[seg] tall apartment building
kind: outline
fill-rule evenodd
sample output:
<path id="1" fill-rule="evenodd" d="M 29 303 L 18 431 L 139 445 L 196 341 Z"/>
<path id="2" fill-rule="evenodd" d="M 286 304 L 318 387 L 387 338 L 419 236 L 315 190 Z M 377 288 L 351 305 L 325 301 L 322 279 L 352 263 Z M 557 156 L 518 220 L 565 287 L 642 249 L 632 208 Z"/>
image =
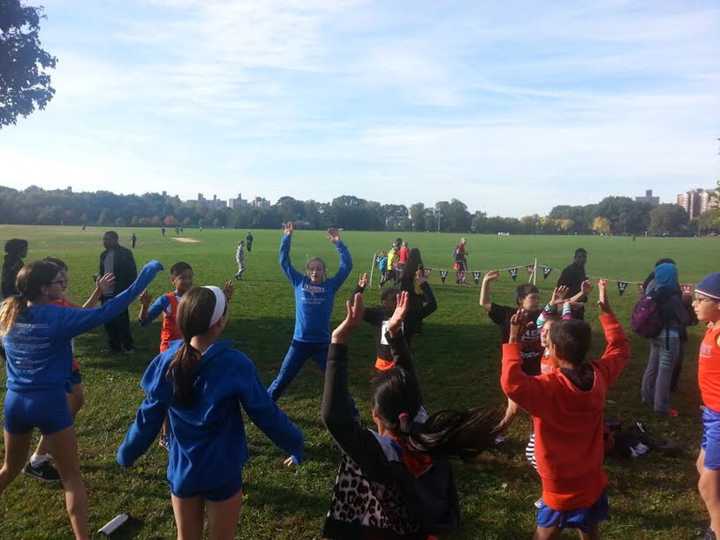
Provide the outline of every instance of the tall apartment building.
<path id="1" fill-rule="evenodd" d="M 691 219 L 697 217 L 708 210 L 718 207 L 719 201 L 713 195 L 714 190 L 707 190 L 700 188 L 683 193 L 677 195 L 677 204 L 685 209 Z"/>

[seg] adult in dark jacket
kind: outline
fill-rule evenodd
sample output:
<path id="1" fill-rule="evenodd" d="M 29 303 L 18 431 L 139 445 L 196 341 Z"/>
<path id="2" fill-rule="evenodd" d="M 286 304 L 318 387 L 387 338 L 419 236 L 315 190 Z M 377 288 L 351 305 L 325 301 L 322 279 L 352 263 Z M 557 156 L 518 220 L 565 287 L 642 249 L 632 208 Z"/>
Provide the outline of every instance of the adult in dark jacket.
<path id="1" fill-rule="evenodd" d="M 27 256 L 28 242 L 22 239 L 10 239 L 4 244 L 5 256 L 2 267 L 2 280 L 1 285 L 3 298 L 18 294 L 16 286 L 16 278 L 19 271 L 23 265 L 23 258 Z"/>
<path id="2" fill-rule="evenodd" d="M 129 249 L 119 245 L 119 237 L 115 231 L 107 231 L 103 237 L 103 244 L 106 250 L 101 253 L 99 261 L 99 276 L 111 273 L 115 275 L 115 284 L 114 288 L 105 292 L 101 300 L 103 304 L 125 289 L 137 278 L 137 269 L 133 254 Z M 114 352 L 134 352 L 134 346 L 130 327 L 129 314 L 127 308 L 117 317 L 104 325 L 108 336 L 109 348 Z"/>
<path id="3" fill-rule="evenodd" d="M 558 280 L 556 287 L 564 286 L 569 288 L 568 297 L 573 297 L 581 291 L 583 282 L 588 279 L 585 271 L 585 267 L 587 260 L 587 251 L 583 248 L 579 248 L 574 252 L 574 261 L 563 270 Z M 584 305 L 573 309 L 573 318 L 584 319 Z M 581 297 L 578 301 L 583 303 L 587 301 L 587 297 Z"/>

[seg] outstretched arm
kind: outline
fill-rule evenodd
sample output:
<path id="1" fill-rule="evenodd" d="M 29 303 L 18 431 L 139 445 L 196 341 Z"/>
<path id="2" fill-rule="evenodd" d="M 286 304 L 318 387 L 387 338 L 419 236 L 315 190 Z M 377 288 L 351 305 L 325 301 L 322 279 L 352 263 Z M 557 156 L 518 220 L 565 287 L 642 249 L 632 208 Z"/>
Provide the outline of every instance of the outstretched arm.
<path id="1" fill-rule="evenodd" d="M 283 234 L 279 254 L 279 262 L 283 272 L 294 287 L 302 281 L 303 277 L 292 265 L 290 259 L 291 240 L 294 228 L 292 223 L 283 224 Z"/>
<path id="2" fill-rule="evenodd" d="M 58 322 L 60 335 L 68 338 L 72 338 L 115 318 L 128 307 L 133 300 L 150 284 L 158 272 L 164 268 L 158 261 L 150 261 L 145 266 L 136 280 L 124 291 L 107 302 L 101 307 L 92 309 L 72 308 L 65 308 L 59 311 Z"/>
<path id="3" fill-rule="evenodd" d="M 340 238 L 340 232 L 335 228 L 330 228 L 328 231 L 328 236 L 331 242 L 334 243 L 339 254 L 340 258 L 339 268 L 337 274 L 330 279 L 335 290 L 339 289 L 352 270 L 352 258 L 348 249 Z"/>
<path id="4" fill-rule="evenodd" d="M 368 478 L 375 481 L 383 480 L 389 472 L 389 465 L 379 444 L 372 432 L 363 428 L 355 417 L 347 380 L 348 348 L 347 343 L 353 330 L 361 323 L 363 307 L 362 295 L 354 295 L 353 303 L 346 302 L 346 318 L 333 332 L 327 360 L 321 414 L 324 424 L 340 448 L 359 465 Z"/>
<path id="5" fill-rule="evenodd" d="M 268 395 L 266 389 L 262 386 L 254 366 L 250 364 L 251 373 L 243 373 L 242 380 L 243 384 L 240 393 L 240 399 L 242 406 L 255 425 L 259 427 L 273 442 L 277 446 L 295 458 L 296 463 L 300 463 L 303 458 L 304 444 L 303 434 L 300 430 L 275 403 Z"/>
<path id="6" fill-rule="evenodd" d="M 608 385 L 613 384 L 627 364 L 630 358 L 630 346 L 621 324 L 617 320 L 610 306 L 607 294 L 607 280 L 599 280 L 598 285 L 599 297 L 598 304 L 601 310 L 600 319 L 606 342 L 606 347 L 599 361 L 596 365 L 604 375 L 607 381 Z"/>
<path id="7" fill-rule="evenodd" d="M 419 269 L 416 273 L 416 281 L 418 282 L 423 293 L 423 303 L 420 312 L 420 319 L 423 319 L 427 317 L 437 310 L 437 302 L 431 287 L 423 270 Z"/>
<path id="8" fill-rule="evenodd" d="M 489 312 L 491 309 L 491 298 L 490 294 L 491 286 L 492 282 L 499 278 L 499 271 L 489 271 L 483 278 L 480 295 L 479 302 L 484 309 Z"/>
<path id="9" fill-rule="evenodd" d="M 96 286 L 90 296 L 82 306 L 84 309 L 95 307 L 100 300 L 102 296 L 106 293 L 107 289 L 114 286 L 116 279 L 113 273 L 109 273 L 101 276 L 96 282 Z"/>

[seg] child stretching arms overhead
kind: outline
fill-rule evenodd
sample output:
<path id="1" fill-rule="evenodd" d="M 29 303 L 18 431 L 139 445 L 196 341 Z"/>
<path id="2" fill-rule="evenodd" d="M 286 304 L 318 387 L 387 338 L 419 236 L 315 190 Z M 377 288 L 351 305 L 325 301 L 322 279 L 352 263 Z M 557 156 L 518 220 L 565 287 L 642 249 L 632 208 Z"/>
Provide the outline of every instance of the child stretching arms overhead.
<path id="1" fill-rule="evenodd" d="M 346 318 L 333 332 L 328 358 L 322 408 L 323 421 L 345 456 L 336 481 L 333 498 L 322 536 L 327 539 L 426 540 L 435 534 L 456 529 L 459 524 L 459 504 L 451 468 L 447 458 L 451 456 L 470 457 L 492 445 L 499 417 L 497 411 L 485 412 L 475 409 L 458 412 L 446 410 L 421 418 L 422 400 L 411 357 L 400 328 L 409 308 L 408 294 L 404 292 L 398 296 L 396 308 L 388 323 L 387 334 L 397 366 L 379 374 L 373 383 L 372 417 L 378 431 L 363 428 L 356 417 L 347 387 L 348 341 L 351 334 L 362 320 L 362 295 L 356 294 L 351 305 L 348 301 Z"/>
<path id="2" fill-rule="evenodd" d="M 328 237 L 335 246 L 340 256 L 340 265 L 336 275 L 328 279 L 324 260 L 316 256 L 307 262 L 305 276 L 297 271 L 292 265 L 290 258 L 290 249 L 294 227 L 292 223 L 283 224 L 283 236 L 280 249 L 280 262 L 281 268 L 293 287 L 295 298 L 295 327 L 292 341 L 282 363 L 279 373 L 267 390 L 271 398 L 276 401 L 296 376 L 308 358 L 313 358 L 324 373 L 330 334 L 329 324 L 336 292 L 340 288 L 352 269 L 352 258 L 347 248 L 341 240 L 339 231 L 334 228 L 328 229 Z"/>
<path id="3" fill-rule="evenodd" d="M 523 373 L 521 352 L 518 338 L 526 319 L 522 310 L 512 317 L 509 343 L 503 345 L 503 359 L 501 385 L 506 394 L 532 415 L 536 440 L 535 454 L 542 483 L 542 501 L 537 512 L 537 527 L 534 538 L 540 540 L 555 538 L 561 528 L 578 528 L 582 539 L 599 539 L 598 523 L 607 518 L 608 508 L 606 491 L 607 477 L 603 468 L 604 445 L 603 440 L 604 407 L 608 387 L 613 384 L 627 363 L 630 355 L 629 343 L 607 300 L 607 282 L 603 280 L 598 283 L 599 292 L 600 318 L 607 345 L 599 362 L 585 359 L 590 347 L 591 328 L 584 320 L 563 320 L 554 322 L 549 333 L 549 349 L 558 367 L 549 373 L 533 377 Z"/>

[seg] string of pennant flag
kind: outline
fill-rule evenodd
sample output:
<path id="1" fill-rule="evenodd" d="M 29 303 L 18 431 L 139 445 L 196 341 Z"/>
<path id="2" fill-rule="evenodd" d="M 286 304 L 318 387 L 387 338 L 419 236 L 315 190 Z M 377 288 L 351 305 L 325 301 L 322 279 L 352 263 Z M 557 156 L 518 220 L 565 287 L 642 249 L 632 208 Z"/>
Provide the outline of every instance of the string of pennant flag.
<path id="1" fill-rule="evenodd" d="M 483 275 L 491 271 L 507 272 L 510 277 L 513 281 L 517 281 L 521 269 L 525 268 L 531 280 L 535 271 L 535 263 L 530 264 L 525 264 L 515 265 L 497 269 L 485 270 L 473 270 L 466 272 L 471 274 L 472 278 L 476 285 L 479 285 Z M 630 285 L 636 285 L 638 293 L 642 294 L 644 282 L 640 281 L 613 279 L 609 279 L 610 282 L 615 282 L 618 292 L 620 296 L 624 295 Z M 438 271 L 441 283 L 445 283 L 450 272 L 455 270 L 443 268 L 438 268 L 424 267 L 425 275 L 429 277 L 433 271 Z M 537 264 L 538 274 L 542 273 L 543 280 L 547 279 L 553 271 L 557 269 L 545 264 Z M 683 294 L 692 294 L 695 285 L 691 283 L 682 283 L 681 287 Z M 589 280 L 596 281 L 603 278 L 588 276 Z"/>

